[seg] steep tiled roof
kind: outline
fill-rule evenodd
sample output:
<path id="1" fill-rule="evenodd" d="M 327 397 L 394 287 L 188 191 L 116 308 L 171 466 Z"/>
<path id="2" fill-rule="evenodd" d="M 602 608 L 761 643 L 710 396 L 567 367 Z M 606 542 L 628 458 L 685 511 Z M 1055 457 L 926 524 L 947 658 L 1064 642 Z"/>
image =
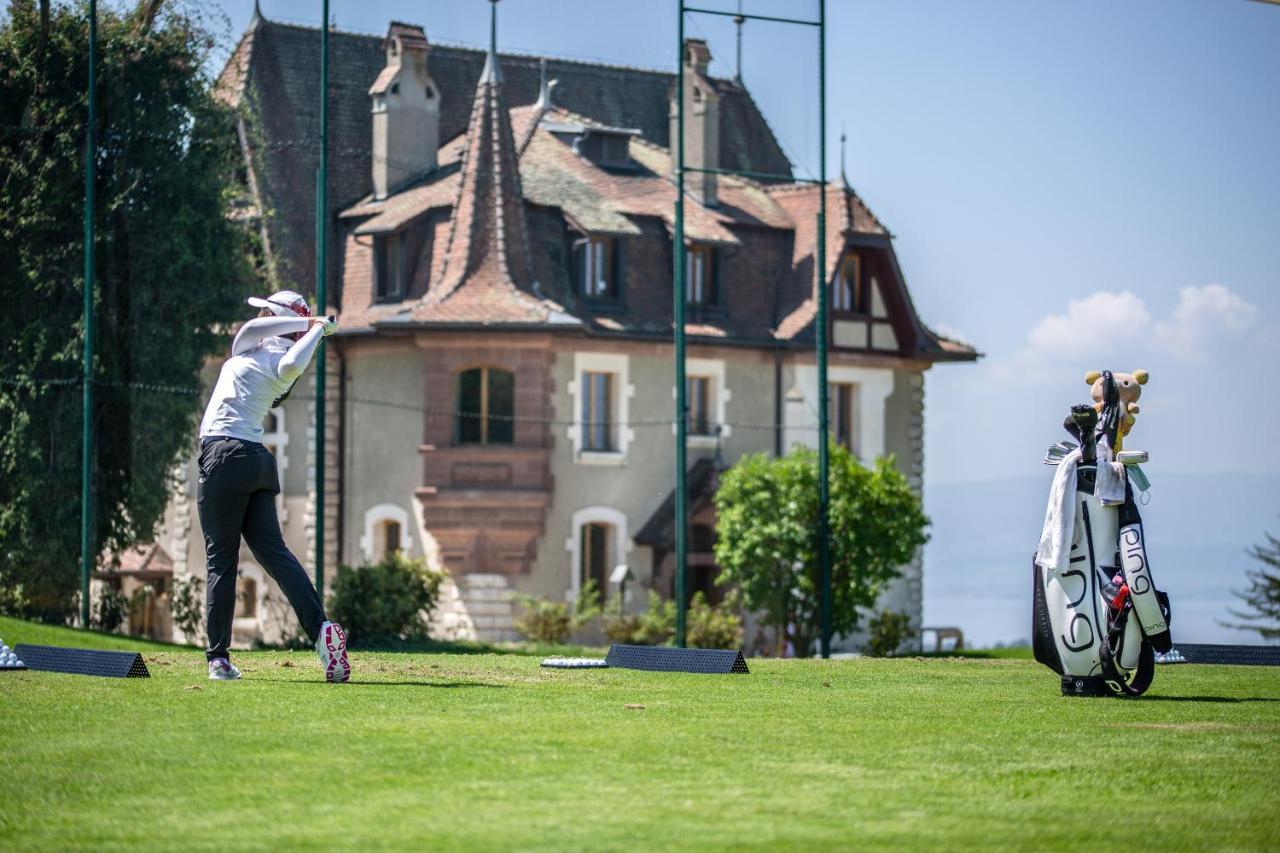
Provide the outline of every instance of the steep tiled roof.
<path id="1" fill-rule="evenodd" d="M 413 320 L 455 322 L 480 321 L 518 323 L 523 322 L 544 323 L 552 310 L 531 292 L 533 277 L 520 173 L 510 115 L 504 103 L 502 79 L 496 54 L 491 56 L 476 90 L 443 262 L 426 295 L 412 313 Z"/>
<path id="2" fill-rule="evenodd" d="M 250 141 L 262 190 L 277 274 L 294 288 L 307 293 L 314 283 L 315 172 L 318 165 L 320 30 L 255 18 L 219 78 L 219 93 L 227 102 L 252 112 Z M 371 117 L 368 90 L 386 65 L 382 37 L 333 31 L 330 36 L 330 217 L 366 195 L 371 184 Z M 639 128 L 646 139 L 665 147 L 668 141 L 668 99 L 674 77 L 672 73 L 548 58 L 547 75 L 558 80 L 555 100 L 566 108 L 607 125 Z M 721 162 L 724 167 L 790 175 L 790 164 L 749 93 L 730 81 L 715 81 L 722 94 Z M 448 46 L 432 46 L 427 67 L 441 94 L 440 139 L 451 139 L 465 133 L 486 51 Z M 504 75 L 504 94 L 508 107 L 535 103 L 539 93 L 539 57 L 506 54 L 500 56 Z M 337 276 L 340 247 L 333 231 L 329 269 Z"/>

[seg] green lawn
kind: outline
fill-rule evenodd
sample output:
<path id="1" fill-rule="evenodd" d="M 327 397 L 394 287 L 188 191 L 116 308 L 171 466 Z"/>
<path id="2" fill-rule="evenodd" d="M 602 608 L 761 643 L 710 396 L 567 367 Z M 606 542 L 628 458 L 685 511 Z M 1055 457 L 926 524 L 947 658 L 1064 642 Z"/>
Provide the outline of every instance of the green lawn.
<path id="1" fill-rule="evenodd" d="M 1275 849 L 1280 825 L 1280 677 L 1274 669 L 1185 666 L 1161 667 L 1150 697 L 1138 701 L 1061 699 L 1055 675 L 1029 661 L 1002 659 L 752 661 L 749 676 L 666 675 L 623 671 L 545 671 L 534 656 L 354 653 L 355 684 L 325 685 L 310 654 L 263 652 L 236 656 L 246 678 L 238 684 L 206 682 L 202 655 L 192 649 L 158 646 L 145 650 L 151 680 L 110 680 L 32 672 L 0 674 L 0 849 L 144 846 L 150 849 L 765 848 L 990 848 Z M 126 646 L 141 644 L 0 620 L 0 635 L 11 644 L 24 641 Z"/>

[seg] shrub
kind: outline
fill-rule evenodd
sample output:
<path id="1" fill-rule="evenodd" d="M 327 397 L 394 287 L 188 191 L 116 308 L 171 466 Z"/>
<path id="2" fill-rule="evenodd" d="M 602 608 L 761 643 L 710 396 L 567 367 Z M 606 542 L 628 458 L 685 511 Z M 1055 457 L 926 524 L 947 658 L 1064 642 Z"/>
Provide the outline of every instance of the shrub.
<path id="1" fill-rule="evenodd" d="M 875 657 L 893 657 L 911 634 L 911 619 L 907 613 L 884 610 L 877 615 L 871 618 L 868 624 L 869 638 L 863 649 L 865 654 Z"/>
<path id="2" fill-rule="evenodd" d="M 353 644 L 367 646 L 424 636 L 428 628 L 429 613 L 436 605 L 440 586 L 444 579 L 443 573 L 429 569 L 423 560 L 410 558 L 397 551 L 375 564 L 365 564 L 358 567 L 340 566 L 333 585 L 332 597 L 328 607 L 331 618 L 342 624 Z"/>
<path id="3" fill-rule="evenodd" d="M 572 608 L 569 603 L 523 594 L 516 594 L 515 599 L 523 608 L 515 621 L 515 628 L 527 639 L 534 642 L 549 644 L 563 644 L 575 630 L 600 614 L 600 594 L 593 581 L 588 581 L 582 588 Z"/>
<path id="4" fill-rule="evenodd" d="M 130 598 L 118 589 L 107 583 L 100 585 L 98 597 L 93 603 L 91 615 L 91 626 L 98 630 L 111 633 L 117 631 L 124 622 L 128 615 L 130 606 Z"/>
<path id="5" fill-rule="evenodd" d="M 648 605 L 645 611 L 637 614 L 623 612 L 621 597 L 615 597 L 605 609 L 603 620 L 603 632 L 612 642 L 628 644 L 660 645 L 669 641 L 674 634 L 675 616 L 675 601 L 663 601 L 656 591 L 650 590 L 648 594 Z"/>
<path id="6" fill-rule="evenodd" d="M 740 609 L 740 594 L 734 589 L 718 607 L 711 607 L 707 602 L 704 594 L 700 591 L 694 595 L 686 615 L 686 646 L 693 648 L 716 649 L 737 649 L 740 645 L 742 633 L 742 620 L 736 611 Z"/>
<path id="7" fill-rule="evenodd" d="M 184 634 L 189 642 L 195 639 L 201 627 L 204 611 L 203 580 L 193 575 L 175 581 L 170 598 L 170 607 L 173 624 Z"/>

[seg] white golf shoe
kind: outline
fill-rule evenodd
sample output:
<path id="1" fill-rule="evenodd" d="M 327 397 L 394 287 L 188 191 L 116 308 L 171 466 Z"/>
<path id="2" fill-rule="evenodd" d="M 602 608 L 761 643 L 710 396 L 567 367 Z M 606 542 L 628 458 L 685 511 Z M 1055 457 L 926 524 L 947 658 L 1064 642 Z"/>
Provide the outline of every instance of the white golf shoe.
<path id="1" fill-rule="evenodd" d="M 341 626 L 333 622 L 329 621 L 322 624 L 316 647 L 325 675 L 326 681 L 336 683 L 345 683 L 349 680 L 350 668 L 346 646 L 346 636 Z"/>
<path id="2" fill-rule="evenodd" d="M 241 672 L 225 658 L 216 658 L 208 662 L 209 680 L 237 680 L 241 678 Z"/>

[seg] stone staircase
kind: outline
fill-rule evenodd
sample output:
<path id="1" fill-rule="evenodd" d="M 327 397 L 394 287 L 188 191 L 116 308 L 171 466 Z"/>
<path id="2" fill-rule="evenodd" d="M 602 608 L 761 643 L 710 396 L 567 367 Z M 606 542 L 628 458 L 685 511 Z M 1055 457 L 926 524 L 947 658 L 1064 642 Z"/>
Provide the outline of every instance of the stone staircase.
<path id="1" fill-rule="evenodd" d="M 514 627 L 514 606 L 511 589 L 506 576 L 499 574 L 467 573 L 456 579 L 451 577 L 442 585 L 436 612 L 433 616 L 433 634 L 443 639 L 489 642 L 510 642 L 522 639 Z"/>

